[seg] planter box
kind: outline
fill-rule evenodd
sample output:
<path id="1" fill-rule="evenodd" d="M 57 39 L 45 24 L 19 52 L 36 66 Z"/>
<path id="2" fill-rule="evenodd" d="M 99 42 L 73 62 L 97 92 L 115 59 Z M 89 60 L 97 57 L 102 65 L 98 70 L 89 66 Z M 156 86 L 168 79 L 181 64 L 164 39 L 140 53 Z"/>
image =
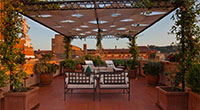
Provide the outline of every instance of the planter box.
<path id="1" fill-rule="evenodd" d="M 189 99 L 187 100 L 189 100 L 188 105 L 188 110 L 200 110 L 200 95 L 195 93 L 190 90 L 188 91 L 189 95 Z"/>
<path id="2" fill-rule="evenodd" d="M 0 92 L 0 110 L 4 110 L 2 109 L 2 105 L 3 97 L 1 95 L 1 90 Z"/>
<path id="3" fill-rule="evenodd" d="M 163 110 L 187 110 L 188 108 L 188 93 L 186 92 L 168 92 L 161 88 L 169 88 L 166 86 L 160 86 L 162 87 L 157 87 L 158 92 L 157 93 L 157 102 L 156 104 Z"/>
<path id="4" fill-rule="evenodd" d="M 159 76 L 147 75 L 146 74 L 147 84 L 153 86 L 157 86 L 159 82 Z"/>
<path id="5" fill-rule="evenodd" d="M 45 73 L 47 74 L 42 73 L 44 74 L 40 74 L 40 85 L 50 85 L 52 83 L 53 79 L 53 74 Z"/>
<path id="6" fill-rule="evenodd" d="M 27 92 L 20 92 L 16 93 L 12 92 L 8 92 L 4 94 L 5 98 L 5 110 L 30 110 L 38 105 L 39 105 L 38 95 L 39 91 L 39 89 L 40 88 L 36 87 L 31 90 Z"/>
<path id="7" fill-rule="evenodd" d="M 135 79 L 136 78 L 137 70 L 138 69 L 133 69 L 135 70 L 129 70 L 129 75 L 128 75 L 131 79 Z"/>

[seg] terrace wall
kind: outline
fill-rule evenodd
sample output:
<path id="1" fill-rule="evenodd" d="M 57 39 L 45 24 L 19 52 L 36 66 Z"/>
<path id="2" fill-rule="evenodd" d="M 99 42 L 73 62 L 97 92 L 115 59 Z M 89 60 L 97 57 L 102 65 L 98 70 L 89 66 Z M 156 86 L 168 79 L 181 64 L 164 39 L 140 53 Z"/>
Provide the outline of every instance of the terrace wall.
<path id="1" fill-rule="evenodd" d="M 172 71 L 177 70 L 177 66 L 178 64 L 173 62 L 163 61 L 161 61 L 164 67 L 164 69 L 163 73 L 160 74 L 160 82 L 159 83 L 168 85 L 167 84 L 166 80 L 167 81 L 166 73 L 169 72 L 174 72 Z M 147 63 L 148 60 L 140 60 L 139 73 L 140 75 L 145 77 L 145 75 L 143 69 L 144 64 Z"/>

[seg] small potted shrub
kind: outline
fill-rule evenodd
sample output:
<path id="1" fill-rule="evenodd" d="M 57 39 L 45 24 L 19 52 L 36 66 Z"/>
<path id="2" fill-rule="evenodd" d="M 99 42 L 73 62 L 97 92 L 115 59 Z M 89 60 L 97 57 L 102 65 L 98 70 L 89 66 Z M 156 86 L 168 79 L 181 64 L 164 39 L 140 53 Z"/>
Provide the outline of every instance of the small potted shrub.
<path id="1" fill-rule="evenodd" d="M 42 57 L 39 61 L 39 62 L 34 65 L 34 71 L 36 74 L 40 74 L 40 84 L 43 85 L 47 85 L 51 84 L 51 83 L 53 79 L 53 73 L 54 75 L 59 67 L 57 64 L 51 63 L 50 62 L 50 61 L 53 56 L 51 53 L 46 54 L 42 55 Z"/>
<path id="2" fill-rule="evenodd" d="M 24 35 L 23 30 L 22 18 L 21 13 L 24 11 L 20 9 L 22 9 L 23 5 L 24 4 L 19 1 L 5 0 L 0 2 L 2 3 L 1 12 L 3 17 L 1 17 L 0 34 L 1 32 L 0 49 L 0 86 L 5 85 L 4 81 L 9 81 L 8 85 L 10 86 L 9 91 L 4 93 L 4 110 L 30 110 L 39 104 L 38 98 L 39 88 L 37 87 L 33 87 L 29 88 L 25 87 L 23 83 L 25 81 L 23 79 L 27 77 L 27 74 L 23 71 L 22 66 L 25 62 L 24 53 L 23 55 L 22 49 L 16 46 L 19 42 L 20 38 L 20 35 Z M 9 79 L 4 79 L 5 77 L 3 76 L 7 75 Z M 5 71 L 3 70 L 1 69 L 5 69 Z"/>
<path id="3" fill-rule="evenodd" d="M 114 59 L 113 61 L 116 67 L 126 68 L 125 67 L 126 65 L 125 62 L 126 64 L 125 60 L 121 59 Z"/>
<path id="4" fill-rule="evenodd" d="M 162 62 L 153 61 L 149 61 L 145 64 L 144 65 L 143 69 L 145 74 L 146 74 L 147 82 L 149 85 L 157 85 L 159 82 L 159 73 L 163 72 L 163 67 L 161 63 Z"/>
<path id="5" fill-rule="evenodd" d="M 139 63 L 138 60 L 136 60 L 130 59 L 126 61 L 126 67 L 129 72 L 129 76 L 132 80 L 132 78 L 136 78 L 137 71 L 138 63 Z"/>
<path id="6" fill-rule="evenodd" d="M 105 65 L 104 61 L 98 56 L 94 58 L 93 59 L 94 65 L 97 66 L 101 66 Z"/>
<path id="7" fill-rule="evenodd" d="M 136 43 L 137 36 L 127 36 L 129 39 L 129 51 L 132 55 L 131 59 L 127 61 L 126 66 L 129 72 L 129 77 L 132 78 L 136 78 L 137 73 L 137 69 L 138 61 L 139 51 L 138 47 Z"/>
<path id="8" fill-rule="evenodd" d="M 66 71 L 70 72 L 74 72 L 74 71 L 76 67 L 76 61 L 71 59 L 69 59 L 61 61 L 61 65 L 63 69 L 63 72 L 67 72 Z"/>
<path id="9" fill-rule="evenodd" d="M 157 95 L 157 103 L 156 103 L 161 109 L 166 110 L 187 110 L 188 106 L 188 93 L 179 87 L 180 82 L 181 78 L 179 77 L 182 73 L 175 70 L 172 72 L 166 73 L 167 77 L 167 82 L 168 80 L 167 86 L 158 86 L 157 89 L 158 90 Z"/>
<path id="10" fill-rule="evenodd" d="M 173 62 L 178 62 L 180 58 L 179 58 L 178 54 L 170 54 L 167 58 L 168 61 Z"/>
<path id="11" fill-rule="evenodd" d="M 4 69 L 0 66 L 0 109 L 1 110 L 2 106 L 3 92 L 3 90 L 1 88 L 4 87 L 8 80 L 8 76 L 6 74 Z"/>
<path id="12" fill-rule="evenodd" d="M 188 102 L 189 100 L 188 106 L 188 110 L 199 110 L 200 104 L 200 64 L 197 64 L 195 65 L 191 68 L 189 72 L 186 76 L 186 80 L 188 87 L 192 88 L 191 89 L 191 91 L 189 88 L 188 92 L 189 93 Z"/>

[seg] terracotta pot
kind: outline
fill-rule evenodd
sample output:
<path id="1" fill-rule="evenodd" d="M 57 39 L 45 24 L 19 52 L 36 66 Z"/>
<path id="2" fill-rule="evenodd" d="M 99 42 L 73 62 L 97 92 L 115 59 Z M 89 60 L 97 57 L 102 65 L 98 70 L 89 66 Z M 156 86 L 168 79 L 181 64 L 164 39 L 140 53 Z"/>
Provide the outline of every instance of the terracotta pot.
<path id="1" fill-rule="evenodd" d="M 188 108 L 188 93 L 186 92 L 168 92 L 163 89 L 164 88 L 169 88 L 166 86 L 160 86 L 162 87 L 157 87 L 157 102 L 156 104 L 163 110 L 187 110 Z"/>
<path id="2" fill-rule="evenodd" d="M 40 74 L 40 84 L 43 85 L 50 85 L 52 83 L 53 79 L 53 74 L 49 74 L 47 73 L 45 74 Z"/>
<path id="3" fill-rule="evenodd" d="M 38 95 L 39 91 L 39 89 L 40 88 L 36 87 L 31 90 L 27 92 L 10 92 L 4 93 L 5 99 L 5 109 L 3 110 L 30 110 L 38 105 L 39 105 Z"/>
<path id="4" fill-rule="evenodd" d="M 76 70 L 81 70 L 82 66 L 81 64 L 77 64 L 76 66 Z"/>
<path id="5" fill-rule="evenodd" d="M 158 85 L 159 81 L 159 76 L 155 76 L 151 75 L 148 74 L 147 76 L 146 74 L 147 82 L 148 85 L 153 85 L 154 86 Z"/>
<path id="6" fill-rule="evenodd" d="M 129 70 L 129 76 L 131 79 L 135 79 L 136 78 L 137 70 L 138 69 L 133 69 L 135 70 Z"/>
<path id="7" fill-rule="evenodd" d="M 188 102 L 189 100 L 188 105 L 188 110 L 200 110 L 200 95 L 195 93 L 190 90 L 188 91 L 189 95 L 188 99 L 189 97 Z"/>
<path id="8" fill-rule="evenodd" d="M 3 96 L 2 95 L 2 90 L 0 88 L 0 110 L 3 110 L 2 107 Z"/>

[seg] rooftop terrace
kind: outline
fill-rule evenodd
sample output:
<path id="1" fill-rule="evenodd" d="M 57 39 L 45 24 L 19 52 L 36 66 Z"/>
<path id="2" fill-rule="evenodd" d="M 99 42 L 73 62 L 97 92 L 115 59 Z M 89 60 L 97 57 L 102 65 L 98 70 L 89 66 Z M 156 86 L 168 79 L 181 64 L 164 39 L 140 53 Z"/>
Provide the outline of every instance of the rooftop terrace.
<path id="1" fill-rule="evenodd" d="M 50 86 L 40 87 L 40 91 L 39 96 L 40 105 L 39 110 L 91 110 L 159 110 L 159 108 L 155 105 L 156 99 L 156 91 L 155 87 L 153 87 L 147 86 L 145 78 L 140 77 L 139 79 L 135 80 L 131 80 L 131 99 L 129 102 L 127 95 L 121 94 L 106 94 L 102 96 L 102 100 L 100 102 L 98 96 L 97 94 L 97 96 L 95 101 L 93 101 L 93 99 L 92 94 L 78 94 L 81 93 L 89 93 L 93 91 L 89 90 L 74 90 L 73 92 L 79 93 L 77 94 L 68 94 L 66 98 L 68 99 L 64 102 L 64 89 L 63 91 L 64 83 L 64 78 L 61 76 L 55 78 L 53 82 Z M 113 93 L 114 92 L 120 92 L 122 91 L 115 90 L 113 91 L 109 90 Z M 106 91 L 104 92 L 108 92 L 110 91 Z M 97 92 L 98 93 L 98 89 Z"/>

